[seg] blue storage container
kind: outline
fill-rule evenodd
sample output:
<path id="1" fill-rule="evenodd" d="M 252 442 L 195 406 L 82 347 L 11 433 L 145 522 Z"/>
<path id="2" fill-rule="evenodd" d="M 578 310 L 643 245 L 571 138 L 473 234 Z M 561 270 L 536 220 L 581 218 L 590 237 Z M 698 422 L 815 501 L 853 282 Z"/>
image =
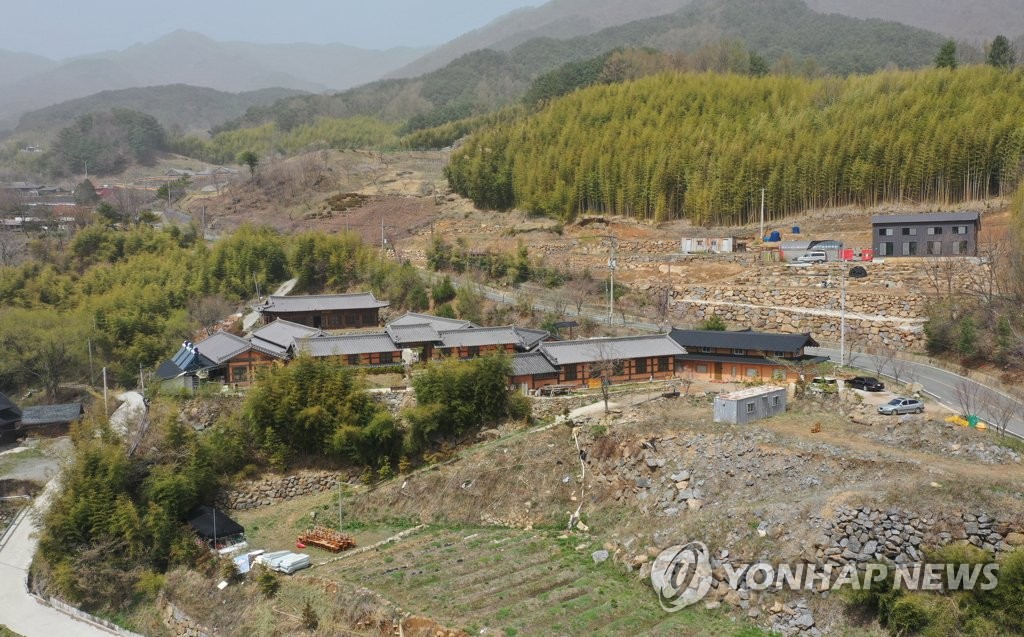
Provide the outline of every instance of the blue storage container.
<path id="1" fill-rule="evenodd" d="M 792 229 L 792 234 L 800 234 L 800 227 L 798 226 L 793 226 Z"/>
<path id="2" fill-rule="evenodd" d="M 768 242 L 781 242 L 781 236 L 779 231 L 772 231 L 769 236 L 766 240 Z"/>

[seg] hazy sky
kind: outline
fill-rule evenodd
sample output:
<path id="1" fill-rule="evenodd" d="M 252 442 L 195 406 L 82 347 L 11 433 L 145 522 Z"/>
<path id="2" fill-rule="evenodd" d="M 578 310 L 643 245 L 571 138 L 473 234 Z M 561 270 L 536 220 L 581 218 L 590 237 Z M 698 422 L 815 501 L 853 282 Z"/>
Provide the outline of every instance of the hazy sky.
<path id="1" fill-rule="evenodd" d="M 123 49 L 140 42 L 148 42 L 177 29 L 196 31 L 220 41 L 343 43 L 365 48 L 382 49 L 397 46 L 420 46 L 441 44 L 469 30 L 479 27 L 516 8 L 543 4 L 546 0 L 186 0 L 156 2 L 150 0 L 1 0 L 0 5 L 0 49 L 34 53 L 57 59 L 104 50 Z"/>

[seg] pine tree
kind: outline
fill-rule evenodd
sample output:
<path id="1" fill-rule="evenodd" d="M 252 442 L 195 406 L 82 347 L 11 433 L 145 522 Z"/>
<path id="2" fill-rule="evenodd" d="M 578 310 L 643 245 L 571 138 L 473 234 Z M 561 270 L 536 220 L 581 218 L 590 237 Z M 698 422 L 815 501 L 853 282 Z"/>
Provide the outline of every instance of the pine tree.
<path id="1" fill-rule="evenodd" d="M 1007 69 L 1012 68 L 1016 63 L 1016 54 L 1008 39 L 1002 35 L 998 35 L 994 39 L 989 48 L 987 59 L 987 63 L 993 67 Z"/>
<path id="2" fill-rule="evenodd" d="M 947 40 L 942 46 L 936 57 L 935 62 L 936 68 L 944 68 L 955 69 L 958 65 L 956 43 L 952 40 Z"/>

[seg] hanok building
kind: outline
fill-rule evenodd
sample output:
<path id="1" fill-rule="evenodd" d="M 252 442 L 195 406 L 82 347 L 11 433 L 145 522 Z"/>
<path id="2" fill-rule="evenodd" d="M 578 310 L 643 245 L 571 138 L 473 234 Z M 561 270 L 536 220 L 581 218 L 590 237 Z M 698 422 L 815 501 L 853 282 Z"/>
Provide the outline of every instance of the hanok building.
<path id="1" fill-rule="evenodd" d="M 686 349 L 687 354 L 681 357 L 681 372 L 698 380 L 725 382 L 739 382 L 772 378 L 776 382 L 799 381 L 800 370 L 826 361 L 827 357 L 806 355 L 805 347 L 815 347 L 819 345 L 808 333 L 791 334 L 756 332 L 749 330 L 735 331 L 682 330 L 673 328 L 669 335 L 675 342 Z"/>
<path id="2" fill-rule="evenodd" d="M 530 330 L 513 326 L 505 327 L 479 327 L 470 329 L 448 330 L 439 333 L 440 341 L 434 349 L 434 358 L 452 357 L 463 359 L 470 359 L 498 351 L 503 351 L 510 354 L 529 351 L 549 336 L 546 331 Z"/>
<path id="3" fill-rule="evenodd" d="M 978 252 L 978 235 L 980 227 L 980 214 L 975 212 L 896 215 L 877 215 L 872 217 L 872 232 L 875 255 L 883 257 L 921 257 L 976 256 Z"/>
<path id="4" fill-rule="evenodd" d="M 328 358 L 347 366 L 377 367 L 403 364 L 402 348 L 395 344 L 387 333 L 371 333 L 369 334 L 352 334 L 314 338 L 297 339 L 296 346 L 298 353 L 306 354 L 315 358 Z"/>
<path id="5" fill-rule="evenodd" d="M 167 386 L 174 386 L 194 392 L 201 380 L 209 380 L 237 386 L 247 386 L 254 380 L 258 370 L 289 358 L 289 354 L 282 352 L 277 348 L 267 348 L 227 332 L 221 331 L 198 343 L 185 342 L 176 354 L 157 369 L 156 376 Z"/>
<path id="6" fill-rule="evenodd" d="M 677 358 L 686 355 L 686 350 L 665 334 L 645 336 L 601 338 L 567 341 L 542 342 L 535 350 L 545 358 L 548 364 L 535 357 L 517 356 L 513 358 L 513 383 L 531 390 L 551 385 L 570 385 L 574 386 L 598 383 L 604 380 L 614 383 L 668 379 L 675 375 Z"/>
<path id="7" fill-rule="evenodd" d="M 377 300 L 372 293 L 284 296 L 270 296 L 259 309 L 264 321 L 268 323 L 278 319 L 282 319 L 319 329 L 336 329 L 374 327 L 380 324 L 379 310 L 389 306 L 389 302 Z"/>

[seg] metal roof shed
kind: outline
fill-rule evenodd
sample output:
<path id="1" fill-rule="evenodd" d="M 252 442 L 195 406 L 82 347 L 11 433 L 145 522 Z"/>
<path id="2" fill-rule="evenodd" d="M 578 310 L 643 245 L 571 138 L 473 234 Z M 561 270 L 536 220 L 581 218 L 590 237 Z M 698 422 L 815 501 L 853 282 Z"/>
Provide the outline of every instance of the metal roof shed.
<path id="1" fill-rule="evenodd" d="M 786 410 L 787 390 L 782 387 L 767 385 L 747 388 L 726 394 L 716 396 L 714 403 L 714 422 L 718 423 L 743 424 L 774 416 Z"/>

